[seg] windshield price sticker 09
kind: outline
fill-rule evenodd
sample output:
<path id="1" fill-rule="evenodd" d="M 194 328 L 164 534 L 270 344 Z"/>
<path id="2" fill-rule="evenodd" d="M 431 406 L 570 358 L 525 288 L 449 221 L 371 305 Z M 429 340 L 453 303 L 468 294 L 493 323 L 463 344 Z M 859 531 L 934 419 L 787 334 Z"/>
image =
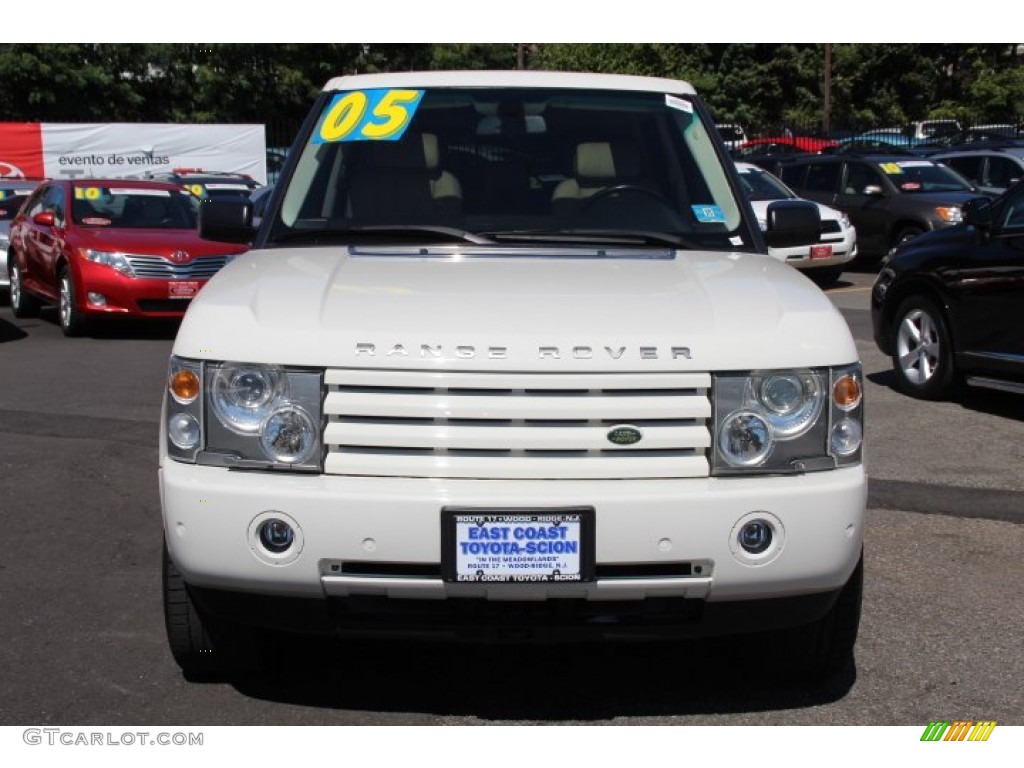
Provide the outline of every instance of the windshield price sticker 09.
<path id="1" fill-rule="evenodd" d="M 539 582 L 581 582 L 589 579 L 592 556 L 592 524 L 587 510 L 567 510 L 550 513 L 518 512 L 501 513 L 449 512 L 446 518 L 446 543 L 450 543 L 446 577 L 449 581 L 522 583 Z"/>

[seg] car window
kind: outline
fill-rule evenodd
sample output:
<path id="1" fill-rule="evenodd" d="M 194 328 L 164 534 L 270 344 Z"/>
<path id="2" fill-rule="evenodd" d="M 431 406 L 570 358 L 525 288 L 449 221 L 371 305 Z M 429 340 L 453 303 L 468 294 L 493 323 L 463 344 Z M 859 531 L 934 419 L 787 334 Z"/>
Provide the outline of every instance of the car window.
<path id="1" fill-rule="evenodd" d="M 948 167 L 926 160 L 883 161 L 877 166 L 900 192 L 911 194 L 917 193 L 971 191 L 968 181 Z"/>
<path id="2" fill-rule="evenodd" d="M 1006 202 L 998 216 L 998 224 L 1003 229 L 1016 230 L 1020 230 L 1024 231 L 1024 188 L 1018 188 L 1015 193 L 1005 200 Z"/>
<path id="3" fill-rule="evenodd" d="M 42 210 L 45 212 L 52 212 L 54 215 L 54 222 L 56 226 L 64 226 L 66 212 L 65 210 L 64 189 L 58 186 L 53 186 L 48 189 L 42 202 Z"/>
<path id="4" fill-rule="evenodd" d="M 803 186 L 810 191 L 832 193 L 836 191 L 842 166 L 840 163 L 810 163 L 808 167 L 806 178 Z"/>
<path id="5" fill-rule="evenodd" d="M 94 185 L 76 185 L 74 190 L 73 215 L 75 223 L 86 227 L 107 228 L 191 229 L 197 227 L 198 198 L 186 191 Z"/>
<path id="6" fill-rule="evenodd" d="M 682 237 L 702 247 L 730 249 L 743 215 L 710 137 L 714 132 L 688 98 L 655 93 L 557 88 L 438 88 L 388 92 L 393 115 L 387 123 L 364 122 L 353 106 L 378 97 L 367 91 L 333 93 L 305 146 L 299 148 L 296 168 L 268 233 L 268 243 L 296 241 L 307 231 L 343 231 L 361 227 L 456 227 L 466 231 L 512 238 L 528 233 L 574 230 L 656 231 Z"/>
<path id="7" fill-rule="evenodd" d="M 865 163 L 850 163 L 847 170 L 847 174 L 843 190 L 844 194 L 857 195 L 866 195 L 865 189 L 869 186 L 882 186 L 883 182 L 880 174 L 873 168 Z"/>
<path id="8" fill-rule="evenodd" d="M 28 200 L 32 190 L 31 188 L 13 188 L 0 189 L 0 221 L 12 220 L 15 216 L 22 205 Z"/>
<path id="9" fill-rule="evenodd" d="M 750 200 L 755 201 L 788 199 L 796 196 L 781 181 L 766 171 L 749 169 L 742 169 L 739 174 L 741 182 Z"/>
<path id="10" fill-rule="evenodd" d="M 987 181 L 989 186 L 1007 188 L 1019 181 L 1022 176 L 1022 171 L 1020 166 L 1013 161 L 1007 158 L 994 156 L 989 158 L 987 173 Z"/>
<path id="11" fill-rule="evenodd" d="M 962 157 L 948 158 L 942 161 L 966 178 L 974 183 L 980 183 L 981 175 L 982 156 L 966 156 Z"/>

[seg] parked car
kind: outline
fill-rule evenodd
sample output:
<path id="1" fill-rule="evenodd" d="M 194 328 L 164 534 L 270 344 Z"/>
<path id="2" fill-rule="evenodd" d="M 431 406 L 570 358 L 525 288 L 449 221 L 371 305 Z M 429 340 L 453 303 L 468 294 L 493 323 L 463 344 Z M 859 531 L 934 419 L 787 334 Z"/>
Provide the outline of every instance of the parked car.
<path id="1" fill-rule="evenodd" d="M 200 168 L 179 168 L 169 172 L 160 172 L 147 174 L 147 178 L 158 180 L 185 186 L 200 200 L 215 199 L 245 199 L 261 185 L 247 174 L 207 171 Z"/>
<path id="2" fill-rule="evenodd" d="M 35 180 L 19 180 L 1 179 L 0 184 L 0 289 L 9 287 L 8 269 L 7 265 L 11 223 L 21 205 L 41 181 Z"/>
<path id="3" fill-rule="evenodd" d="M 12 225 L 8 268 L 12 312 L 19 318 L 34 315 L 42 303 L 57 303 L 61 329 L 67 336 L 83 333 L 90 319 L 101 316 L 180 317 L 201 287 L 226 263 L 247 249 L 244 245 L 217 243 L 200 239 L 196 231 L 200 199 L 179 185 L 162 182 L 134 180 L 61 179 L 44 182 L 23 205 Z"/>
<path id="4" fill-rule="evenodd" d="M 778 137 L 753 139 L 732 150 L 731 154 L 735 159 L 752 164 L 777 175 L 781 166 L 796 158 L 821 153 L 836 145 L 836 141 L 797 136 L 799 137 Z"/>
<path id="5" fill-rule="evenodd" d="M 928 140 L 957 135 L 963 130 L 960 124 L 956 119 L 930 119 L 907 123 L 902 129 L 904 134 L 913 140 Z"/>
<path id="6" fill-rule="evenodd" d="M 859 257 L 877 260 L 898 244 L 926 232 L 959 223 L 961 219 L 961 204 L 978 195 L 978 189 L 950 168 L 927 159 L 900 154 L 840 154 L 797 159 L 781 169 L 781 179 L 801 197 L 830 206 L 847 213 L 857 231 Z"/>
<path id="7" fill-rule="evenodd" d="M 769 247 L 769 254 L 797 268 L 822 285 L 835 282 L 842 273 L 845 264 L 853 260 L 856 254 L 856 231 L 846 214 L 818 203 L 819 214 L 821 219 L 821 233 L 819 239 L 812 243 L 787 247 Z M 775 176 L 759 167 L 748 163 L 736 163 L 736 168 L 741 182 L 750 200 L 761 230 L 767 229 L 767 207 L 773 201 L 800 198 Z"/>
<path id="8" fill-rule="evenodd" d="M 747 136 L 743 127 L 738 124 L 726 123 L 728 124 L 717 124 L 716 127 L 726 147 L 730 149 L 736 148 L 748 141 Z"/>
<path id="9" fill-rule="evenodd" d="M 1024 236 L 1024 184 L 1017 184 L 997 200 L 975 199 L 965 204 L 962 224 L 923 236 L 898 248 L 887 261 L 874 284 L 871 297 L 874 338 L 879 350 L 891 356 L 898 386 L 904 393 L 927 400 L 951 396 L 960 384 L 1024 393 L 1024 292 L 1024 262 L 1020 245 Z"/>
<path id="10" fill-rule="evenodd" d="M 827 151 L 834 153 L 844 153 L 853 150 L 860 151 L 887 152 L 895 150 L 914 152 L 930 149 L 940 149 L 943 145 L 931 139 L 919 138 L 907 134 L 900 129 L 878 129 L 860 133 L 839 142 L 837 146 Z"/>
<path id="11" fill-rule="evenodd" d="M 1007 145 L 1005 146 L 993 146 L 981 149 L 967 149 L 942 153 L 931 156 L 933 160 L 943 163 L 952 168 L 985 193 L 1000 194 L 1024 178 L 1024 145 Z"/>

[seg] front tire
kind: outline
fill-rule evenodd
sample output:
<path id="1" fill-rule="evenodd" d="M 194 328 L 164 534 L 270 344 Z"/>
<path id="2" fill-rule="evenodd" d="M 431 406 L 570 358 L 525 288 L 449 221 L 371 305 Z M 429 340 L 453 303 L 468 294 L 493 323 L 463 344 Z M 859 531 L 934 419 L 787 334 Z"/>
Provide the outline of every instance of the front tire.
<path id="1" fill-rule="evenodd" d="M 784 631 L 777 636 L 781 650 L 788 662 L 790 671 L 800 678 L 818 681 L 826 681 L 853 667 L 854 661 L 854 649 L 858 634 L 863 596 L 863 552 L 856 567 L 827 614 L 812 624 Z"/>
<path id="2" fill-rule="evenodd" d="M 32 296 L 27 294 L 22 283 L 20 270 L 16 262 L 12 261 L 9 267 L 9 277 L 10 281 L 9 294 L 10 305 L 14 316 L 20 319 L 35 317 L 39 313 L 40 302 Z"/>
<path id="3" fill-rule="evenodd" d="M 893 242 L 893 246 L 899 246 L 925 233 L 925 230 L 916 226 L 908 226 L 901 229 L 896 235 Z"/>
<path id="4" fill-rule="evenodd" d="M 914 297 L 903 302 L 896 313 L 891 345 L 893 365 L 900 391 L 917 398 L 931 400 L 943 399 L 951 394 L 956 378 L 951 337 L 942 312 L 929 299 Z"/>
<path id="5" fill-rule="evenodd" d="M 63 334 L 68 337 L 72 337 L 82 335 L 86 329 L 88 323 L 77 305 L 77 293 L 75 289 L 73 276 L 69 268 L 65 267 L 60 272 L 58 280 L 59 284 L 59 303 L 58 310 L 60 327 Z"/>
<path id="6" fill-rule="evenodd" d="M 165 543 L 163 550 L 162 577 L 164 616 L 167 639 L 173 658 L 188 680 L 222 680 L 257 667 L 258 649 L 255 632 L 251 643 L 246 643 L 242 628 L 208 615 L 196 604 L 183 577 L 170 557 Z"/>

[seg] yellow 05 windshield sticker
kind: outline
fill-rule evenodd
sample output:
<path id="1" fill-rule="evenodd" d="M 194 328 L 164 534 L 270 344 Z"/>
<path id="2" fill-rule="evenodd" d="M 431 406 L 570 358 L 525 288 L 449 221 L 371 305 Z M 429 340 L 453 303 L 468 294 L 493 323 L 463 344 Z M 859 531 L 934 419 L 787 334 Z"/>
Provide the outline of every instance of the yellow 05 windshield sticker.
<path id="1" fill-rule="evenodd" d="M 313 144 L 366 140 L 393 141 L 400 139 L 412 121 L 424 94 L 424 90 L 384 89 L 370 89 L 368 90 L 343 92 L 335 95 L 315 129 L 312 139 Z"/>
<path id="2" fill-rule="evenodd" d="M 887 175 L 898 175 L 904 173 L 900 165 L 894 162 L 880 163 L 880 167 Z"/>

